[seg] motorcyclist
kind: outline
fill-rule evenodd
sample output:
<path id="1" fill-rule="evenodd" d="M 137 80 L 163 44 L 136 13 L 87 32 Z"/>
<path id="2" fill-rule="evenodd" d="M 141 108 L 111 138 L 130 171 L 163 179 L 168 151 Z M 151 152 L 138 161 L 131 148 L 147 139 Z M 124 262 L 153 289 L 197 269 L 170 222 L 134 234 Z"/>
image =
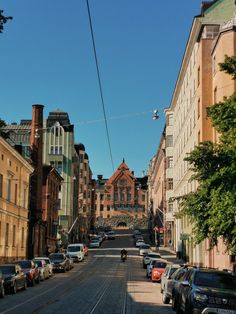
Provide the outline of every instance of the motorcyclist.
<path id="1" fill-rule="evenodd" d="M 122 249 L 120 253 L 121 255 L 121 259 L 123 255 L 124 257 L 124 254 L 126 258 L 127 256 L 127 251 L 124 249 Z"/>

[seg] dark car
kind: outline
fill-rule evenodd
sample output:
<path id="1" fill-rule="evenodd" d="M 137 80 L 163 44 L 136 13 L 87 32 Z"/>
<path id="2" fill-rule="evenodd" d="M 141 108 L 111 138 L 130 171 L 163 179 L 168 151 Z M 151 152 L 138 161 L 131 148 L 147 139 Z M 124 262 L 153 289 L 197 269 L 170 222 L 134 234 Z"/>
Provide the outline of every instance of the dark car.
<path id="1" fill-rule="evenodd" d="M 63 271 L 63 272 L 71 270 L 70 269 L 70 264 L 69 260 L 66 256 L 66 254 L 62 253 L 53 253 L 49 255 L 49 257 L 53 265 L 53 271 Z"/>
<path id="2" fill-rule="evenodd" d="M 176 313 L 192 313 L 196 314 L 217 313 L 223 313 L 236 314 L 236 276 L 226 272 L 212 269 L 198 268 L 189 268 L 180 284 L 178 292 L 179 293 L 172 297 L 175 298 Z"/>
<path id="3" fill-rule="evenodd" d="M 18 291 L 16 290 L 22 289 L 26 290 L 27 286 L 27 281 L 25 273 L 24 273 L 19 264 L 3 264 L 5 265 L 0 265 L 0 271 L 2 272 L 4 280 L 4 285 L 5 291 L 8 291 L 14 294 Z"/>
<path id="4" fill-rule="evenodd" d="M 4 280 L 2 272 L 0 270 L 0 298 L 3 298 L 5 295 Z"/>
<path id="5" fill-rule="evenodd" d="M 24 273 L 26 274 L 27 284 L 33 286 L 36 284 L 34 283 L 40 283 L 40 273 L 38 268 L 34 262 L 35 261 L 29 260 L 19 260 L 21 261 L 17 261 L 17 262 L 21 267 Z"/>

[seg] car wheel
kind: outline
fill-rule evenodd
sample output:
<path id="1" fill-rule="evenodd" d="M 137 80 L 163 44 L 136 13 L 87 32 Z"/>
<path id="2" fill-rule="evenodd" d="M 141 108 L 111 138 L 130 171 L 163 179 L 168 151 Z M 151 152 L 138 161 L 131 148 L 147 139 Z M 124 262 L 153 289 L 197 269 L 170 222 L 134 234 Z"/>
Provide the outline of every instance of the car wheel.
<path id="1" fill-rule="evenodd" d="M 13 285 L 12 290 L 12 294 L 16 294 L 17 290 L 16 282 L 14 282 Z"/>
<path id="2" fill-rule="evenodd" d="M 163 304 L 169 304 L 170 300 L 170 298 L 166 296 L 165 292 L 163 292 L 162 298 Z"/>

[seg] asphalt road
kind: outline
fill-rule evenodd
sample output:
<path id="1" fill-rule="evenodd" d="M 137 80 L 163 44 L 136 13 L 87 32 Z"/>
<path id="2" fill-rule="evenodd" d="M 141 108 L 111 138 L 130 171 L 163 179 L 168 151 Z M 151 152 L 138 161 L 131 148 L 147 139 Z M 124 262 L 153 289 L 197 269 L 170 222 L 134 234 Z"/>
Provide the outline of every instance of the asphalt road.
<path id="1" fill-rule="evenodd" d="M 155 313 L 166 314 L 175 313 L 171 310 L 171 306 L 162 304 L 159 283 L 152 283 L 145 275 L 145 271 L 142 267 L 142 259 L 138 254 L 138 249 L 134 248 L 133 240 L 129 231 L 117 231 L 117 236 L 115 240 L 105 240 L 100 249 L 90 249 L 88 257 L 83 262 L 77 263 L 73 269 L 65 273 L 57 273 L 50 279 L 24 291 L 20 291 L 15 295 L 8 295 L 3 299 L 0 300 L 0 314 L 6 313 L 29 314 L 69 313 L 104 314 L 136 314 L 140 313 L 144 314 Z M 120 250 L 125 247 L 128 252 L 128 259 L 123 263 L 120 259 Z"/>

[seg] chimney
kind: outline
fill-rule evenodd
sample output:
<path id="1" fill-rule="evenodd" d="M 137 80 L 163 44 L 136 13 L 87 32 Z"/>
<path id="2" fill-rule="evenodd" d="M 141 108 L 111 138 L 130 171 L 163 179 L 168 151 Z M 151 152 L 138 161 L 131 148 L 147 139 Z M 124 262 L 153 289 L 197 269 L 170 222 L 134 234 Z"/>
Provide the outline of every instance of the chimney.
<path id="1" fill-rule="evenodd" d="M 31 136 L 30 140 L 31 148 L 31 155 L 32 163 L 35 169 L 34 173 L 35 177 L 35 193 L 36 201 L 35 208 L 36 212 L 35 214 L 37 218 L 41 218 L 42 210 L 42 171 L 43 143 L 43 110 L 44 106 L 42 105 L 36 104 L 32 106 L 32 113 Z"/>

